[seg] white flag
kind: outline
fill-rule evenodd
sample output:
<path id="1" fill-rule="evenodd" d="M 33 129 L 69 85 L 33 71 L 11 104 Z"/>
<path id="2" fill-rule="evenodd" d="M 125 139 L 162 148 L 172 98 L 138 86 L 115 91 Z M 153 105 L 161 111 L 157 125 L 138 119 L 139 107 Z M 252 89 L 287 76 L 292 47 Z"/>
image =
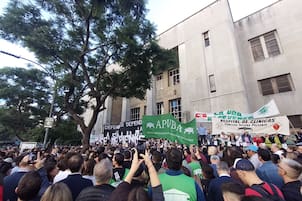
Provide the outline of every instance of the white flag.
<path id="1" fill-rule="evenodd" d="M 281 114 L 280 113 L 276 104 L 274 100 L 272 99 L 270 102 L 263 106 L 255 112 L 253 114 L 253 118 L 262 118 L 269 117 L 277 115 Z"/>

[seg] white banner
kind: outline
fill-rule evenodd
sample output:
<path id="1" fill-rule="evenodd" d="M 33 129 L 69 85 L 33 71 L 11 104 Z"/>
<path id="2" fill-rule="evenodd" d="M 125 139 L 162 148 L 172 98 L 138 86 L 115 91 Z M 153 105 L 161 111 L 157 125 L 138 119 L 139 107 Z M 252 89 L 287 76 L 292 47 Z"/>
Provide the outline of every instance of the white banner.
<path id="1" fill-rule="evenodd" d="M 230 133 L 242 133 L 242 130 L 249 130 L 251 134 L 252 133 L 257 134 L 278 134 L 289 135 L 289 121 L 287 117 L 285 116 L 281 116 L 279 117 L 275 117 L 258 119 L 242 120 L 231 120 L 215 118 L 212 118 L 212 133 L 215 134 L 220 134 L 221 132 Z"/>
<path id="2" fill-rule="evenodd" d="M 197 122 L 212 122 L 212 118 L 226 119 L 231 120 L 238 120 L 253 119 L 253 115 L 251 114 L 247 114 L 241 113 L 237 111 L 233 110 L 226 110 L 224 111 L 212 113 L 202 112 L 195 112 L 196 123 Z"/>
<path id="3" fill-rule="evenodd" d="M 231 120 L 247 120 L 257 118 L 263 118 L 275 116 L 280 114 L 280 113 L 276 104 L 274 100 L 271 100 L 270 102 L 263 106 L 255 112 L 250 114 L 238 112 L 239 111 L 229 109 L 224 111 L 212 113 L 204 112 L 195 112 L 196 123 L 197 122 L 212 122 L 212 118 L 217 118 Z"/>

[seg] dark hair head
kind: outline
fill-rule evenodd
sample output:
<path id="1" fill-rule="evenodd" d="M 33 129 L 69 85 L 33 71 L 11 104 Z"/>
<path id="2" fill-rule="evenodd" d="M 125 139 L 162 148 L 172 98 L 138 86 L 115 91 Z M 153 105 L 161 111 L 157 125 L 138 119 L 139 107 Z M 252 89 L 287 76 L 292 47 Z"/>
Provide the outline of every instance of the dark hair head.
<path id="1" fill-rule="evenodd" d="M 211 179 L 215 178 L 214 171 L 214 170 L 210 165 L 206 164 L 205 163 L 202 167 L 202 173 L 204 178 L 207 179 Z"/>
<path id="2" fill-rule="evenodd" d="M 102 152 L 103 153 L 100 153 L 98 157 L 98 161 L 100 161 L 107 158 L 109 159 L 109 157 L 106 153 Z"/>
<path id="3" fill-rule="evenodd" d="M 235 182 L 226 182 L 228 183 L 223 183 L 221 186 L 222 193 L 223 192 L 228 192 L 236 194 L 242 196 L 244 196 L 245 192 L 245 187 L 239 183 Z"/>
<path id="4" fill-rule="evenodd" d="M 233 146 L 235 147 L 230 147 L 225 150 L 224 153 L 223 157 L 223 161 L 226 161 L 228 164 L 228 166 L 232 166 L 234 163 L 236 158 L 241 158 L 243 157 L 243 153 L 244 153 L 242 149 L 239 147 Z"/>
<path id="5" fill-rule="evenodd" d="M 98 147 L 97 152 L 99 154 L 106 152 L 105 151 L 105 147 L 101 146 L 102 147 Z"/>
<path id="6" fill-rule="evenodd" d="M 162 158 L 163 158 L 161 153 L 157 151 L 153 151 L 152 156 L 152 160 L 154 163 L 158 163 L 157 164 L 162 162 Z"/>
<path id="7" fill-rule="evenodd" d="M 271 160 L 271 154 L 269 150 L 263 149 L 259 149 L 258 152 L 258 156 L 261 157 L 264 161 L 268 161 Z"/>
<path id="8" fill-rule="evenodd" d="M 1 161 L 0 168 L 0 173 L 4 176 L 5 176 L 9 173 L 7 172 L 12 168 L 12 164 L 4 161 L 2 163 Z"/>
<path id="9" fill-rule="evenodd" d="M 271 159 L 274 164 L 278 164 L 280 161 L 280 156 L 277 154 L 272 154 L 271 157 Z"/>
<path id="10" fill-rule="evenodd" d="M 166 155 L 166 159 L 168 168 L 172 170 L 180 170 L 180 169 L 182 165 L 182 155 L 181 151 L 176 148 L 173 148 L 169 150 L 168 151 Z"/>
<path id="11" fill-rule="evenodd" d="M 184 151 L 185 152 L 190 155 L 191 155 L 191 153 L 189 149 L 187 148 L 185 148 Z"/>
<path id="12" fill-rule="evenodd" d="M 57 163 L 57 165 L 59 169 L 59 170 L 66 171 L 64 170 L 68 169 L 67 164 L 67 160 L 64 158 L 60 159 L 59 159 Z"/>
<path id="13" fill-rule="evenodd" d="M 124 159 L 124 155 L 120 153 L 115 153 L 114 155 L 114 159 L 117 163 L 119 165 L 123 165 Z"/>
<path id="14" fill-rule="evenodd" d="M 142 186 L 138 186 L 140 187 L 136 187 L 131 190 L 128 196 L 128 197 L 127 201 L 150 201 L 150 200 L 147 193 Z"/>
<path id="15" fill-rule="evenodd" d="M 80 171 L 83 164 L 84 160 L 81 154 L 80 153 L 76 153 L 76 154 L 72 156 L 69 158 L 67 163 L 68 167 L 72 173 L 77 172 L 79 172 Z"/>
<path id="16" fill-rule="evenodd" d="M 22 200 L 31 200 L 35 198 L 39 192 L 42 181 L 42 180 L 38 172 L 34 171 L 30 171 L 32 172 L 28 172 L 22 176 L 22 177 L 18 184 L 16 192 L 18 197 Z"/>
<path id="17" fill-rule="evenodd" d="M 65 155 L 59 159 L 57 164 L 59 169 L 60 170 L 64 171 L 69 168 L 68 166 L 68 162 L 69 158 L 70 158 L 77 153 L 70 151 L 72 152 L 67 152 L 67 150 L 64 151 Z"/>
<path id="18" fill-rule="evenodd" d="M 124 153 L 124 159 L 131 159 L 131 152 L 129 150 L 125 150 Z"/>
<path id="19" fill-rule="evenodd" d="M 44 163 L 44 167 L 47 173 L 47 175 L 49 175 L 51 171 L 52 172 L 57 166 L 57 162 L 53 156 L 51 156 L 47 158 L 46 159 Z"/>
<path id="20" fill-rule="evenodd" d="M 82 174 L 85 175 L 93 175 L 93 170 L 96 163 L 94 159 L 88 159 L 88 160 L 84 162 L 84 166 Z"/>

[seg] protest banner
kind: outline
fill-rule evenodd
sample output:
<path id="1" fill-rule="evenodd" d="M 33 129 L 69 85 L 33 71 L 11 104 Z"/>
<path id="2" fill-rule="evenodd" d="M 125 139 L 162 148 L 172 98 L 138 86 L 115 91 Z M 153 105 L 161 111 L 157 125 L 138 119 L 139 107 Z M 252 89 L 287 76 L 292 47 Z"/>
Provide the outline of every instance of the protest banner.
<path id="1" fill-rule="evenodd" d="M 224 111 L 212 113 L 202 112 L 196 112 L 195 114 L 196 122 L 212 122 L 212 118 L 226 119 L 231 120 L 238 120 L 253 119 L 253 115 L 251 114 L 247 114 L 241 113 L 237 111 L 233 110 L 226 110 Z"/>
<path id="2" fill-rule="evenodd" d="M 145 138 L 158 138 L 165 139 L 182 144 L 188 145 L 193 144 L 197 145 L 198 143 L 197 138 L 196 121 L 195 119 L 190 122 L 186 123 L 182 123 L 177 120 L 170 114 L 163 114 L 165 115 L 148 116 L 144 116 L 142 120 L 142 131 Z"/>
<path id="3" fill-rule="evenodd" d="M 25 150 L 33 150 L 31 149 L 36 148 L 38 143 L 36 142 L 21 142 L 19 148 L 21 153 L 22 152 Z"/>
<path id="4" fill-rule="evenodd" d="M 212 118 L 217 118 L 231 120 L 247 120 L 257 118 L 262 118 L 274 116 L 279 115 L 280 113 L 276 104 L 274 100 L 271 100 L 271 101 L 263 106 L 255 112 L 250 114 L 238 112 L 238 111 L 230 109 L 218 112 L 211 113 L 205 112 L 195 112 L 196 123 L 197 122 L 212 122 Z"/>
<path id="5" fill-rule="evenodd" d="M 138 120 L 136 121 L 132 121 L 122 122 L 118 125 L 105 125 L 104 130 L 104 136 L 101 141 L 107 142 L 112 144 L 125 143 L 132 143 L 137 144 L 137 141 L 142 137 L 141 132 L 142 128 L 142 120 Z"/>
<path id="6" fill-rule="evenodd" d="M 230 133 L 241 133 L 243 128 L 245 130 L 250 130 L 251 133 L 258 134 L 278 134 L 289 135 L 289 121 L 287 117 L 285 116 L 278 116 L 280 117 L 263 118 L 259 119 L 241 120 L 230 120 L 226 119 L 212 118 L 212 130 L 213 134 L 220 134 L 221 132 Z"/>

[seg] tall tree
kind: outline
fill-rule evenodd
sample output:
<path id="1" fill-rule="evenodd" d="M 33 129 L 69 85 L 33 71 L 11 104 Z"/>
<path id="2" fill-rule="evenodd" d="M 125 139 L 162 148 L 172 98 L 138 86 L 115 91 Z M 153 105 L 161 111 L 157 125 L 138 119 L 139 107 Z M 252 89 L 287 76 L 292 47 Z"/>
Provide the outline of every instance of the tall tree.
<path id="1" fill-rule="evenodd" d="M 18 42 L 27 47 L 35 54 L 41 63 L 55 71 L 58 84 L 58 89 L 64 101 L 64 108 L 72 117 L 80 127 L 83 135 L 82 143 L 86 148 L 89 144 L 90 134 L 97 120 L 98 113 L 105 109 L 105 101 L 108 96 L 136 97 L 143 98 L 147 89 L 150 87 L 151 75 L 156 72 L 174 64 L 173 54 L 160 48 L 155 41 L 155 34 L 153 25 L 146 18 L 145 0 L 40 0 L 24 1 L 12 0 L 9 4 L 0 18 L 0 33 L 3 38 L 14 42 Z M 89 124 L 85 124 L 81 115 L 89 106 L 93 111 Z M 93 99 L 95 103 L 91 107 L 88 103 Z M 114 64 L 118 64 L 119 68 L 114 68 Z"/>
<path id="2" fill-rule="evenodd" d="M 50 95 L 49 90 L 50 89 L 49 82 L 45 78 L 48 76 L 45 73 L 37 69 L 11 68 L 8 67 L 0 69 L 0 97 L 1 101 L 5 103 L 0 110 L 0 120 L 3 132 L 7 134 L 21 136 L 26 133 L 31 129 L 36 127 L 48 115 Z"/>

